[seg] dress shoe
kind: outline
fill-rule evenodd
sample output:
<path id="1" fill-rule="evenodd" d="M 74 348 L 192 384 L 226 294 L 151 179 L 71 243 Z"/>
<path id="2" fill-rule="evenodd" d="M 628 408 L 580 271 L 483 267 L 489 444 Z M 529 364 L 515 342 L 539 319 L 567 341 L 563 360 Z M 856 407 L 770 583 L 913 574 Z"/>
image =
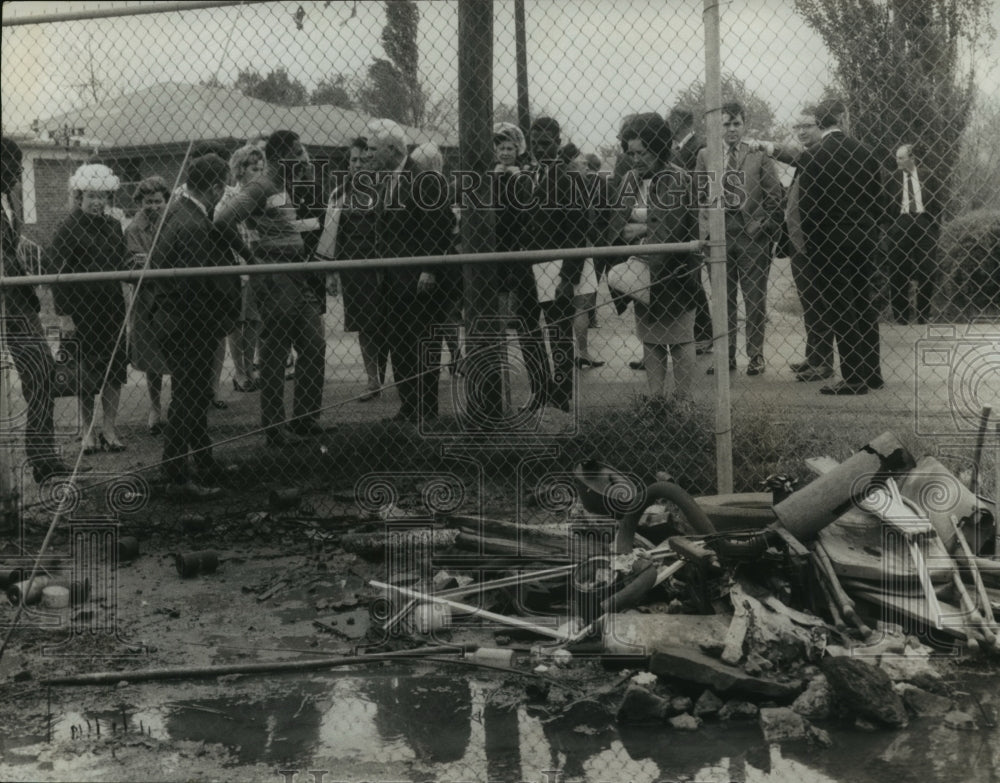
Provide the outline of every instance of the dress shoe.
<path id="1" fill-rule="evenodd" d="M 266 446 L 274 448 L 280 448 L 300 444 L 304 439 L 287 428 L 279 427 L 266 431 Z"/>
<path id="2" fill-rule="evenodd" d="M 878 375 L 868 381 L 866 385 L 869 389 L 876 390 L 881 389 L 885 386 L 884 380 L 881 375 Z"/>
<path id="3" fill-rule="evenodd" d="M 223 493 L 221 487 L 211 487 L 202 485 L 190 480 L 183 483 L 169 482 L 164 490 L 167 497 L 173 500 L 183 502 L 196 502 L 208 500 L 219 496 Z"/>
<path id="4" fill-rule="evenodd" d="M 107 453 L 119 453 L 125 451 L 127 447 L 118 440 L 109 440 L 102 432 L 99 437 L 100 450 Z"/>
<path id="5" fill-rule="evenodd" d="M 305 437 L 309 437 L 321 435 L 325 433 L 324 428 L 315 420 L 310 419 L 294 421 L 289 423 L 288 428 L 293 434 Z"/>
<path id="6" fill-rule="evenodd" d="M 813 368 L 813 365 L 806 361 L 800 362 L 793 362 L 789 364 L 789 368 L 795 373 L 800 373 L 805 372 Z"/>
<path id="7" fill-rule="evenodd" d="M 746 373 L 749 376 L 756 376 L 765 373 L 765 363 L 762 355 L 759 354 L 752 357 L 748 365 Z"/>
<path id="8" fill-rule="evenodd" d="M 804 370 L 796 372 L 796 380 L 800 382 L 814 382 L 828 379 L 833 376 L 833 369 L 828 366 L 824 367 L 808 367 Z"/>
<path id="9" fill-rule="evenodd" d="M 643 361 L 633 361 L 629 363 L 629 368 L 636 371 L 645 371 L 646 367 Z"/>
<path id="10" fill-rule="evenodd" d="M 825 395 L 844 396 L 863 395 L 868 393 L 868 386 L 861 384 L 852 384 L 842 380 L 835 384 L 829 386 L 825 386 L 820 389 L 820 393 Z"/>
<path id="11" fill-rule="evenodd" d="M 736 359 L 730 359 L 728 364 L 728 368 L 731 373 L 737 369 L 737 364 Z M 705 374 L 711 376 L 715 374 L 715 369 L 714 365 L 708 368 Z"/>
<path id="12" fill-rule="evenodd" d="M 230 406 L 224 401 L 219 399 L 213 399 L 211 403 L 212 407 L 219 410 L 226 409 Z"/>
<path id="13" fill-rule="evenodd" d="M 592 360 L 584 357 L 577 357 L 575 360 L 576 368 L 581 369 L 596 368 L 604 366 L 605 362 Z"/>
<path id="14" fill-rule="evenodd" d="M 374 400 L 381 396 L 381 388 L 375 388 L 373 389 L 369 389 L 363 394 L 358 397 L 357 402 L 366 402 Z"/>

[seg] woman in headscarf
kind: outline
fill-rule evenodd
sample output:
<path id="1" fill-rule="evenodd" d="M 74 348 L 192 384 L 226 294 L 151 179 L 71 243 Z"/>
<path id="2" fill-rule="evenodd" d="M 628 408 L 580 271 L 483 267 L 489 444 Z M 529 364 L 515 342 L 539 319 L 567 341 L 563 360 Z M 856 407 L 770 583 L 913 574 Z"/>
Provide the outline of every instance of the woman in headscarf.
<path id="1" fill-rule="evenodd" d="M 119 452 L 125 449 L 116 427 L 121 385 L 126 381 L 126 342 L 123 335 L 126 309 L 121 284 L 115 281 L 61 283 L 53 289 L 57 311 L 72 318 L 81 371 L 79 398 L 84 454 L 100 450 Z M 58 273 L 75 273 L 121 270 L 128 262 L 128 254 L 120 222 L 104 213 L 121 183 L 109 167 L 99 164 L 86 164 L 79 167 L 68 181 L 74 207 L 56 231 L 49 252 Z M 103 414 L 102 432 L 95 433 L 94 398 L 100 394 Z"/>
<path id="2" fill-rule="evenodd" d="M 161 394 L 163 376 L 169 373 L 152 333 L 155 302 L 155 282 L 143 281 L 139 286 L 132 310 L 129 334 L 129 359 L 134 368 L 145 373 L 150 406 L 147 418 L 147 425 L 150 435 L 159 435 L 162 430 Z M 149 254 L 170 195 L 169 187 L 162 177 L 152 176 L 141 181 L 133 194 L 133 199 L 140 209 L 124 232 L 131 268 L 142 269 L 146 267 Z"/>

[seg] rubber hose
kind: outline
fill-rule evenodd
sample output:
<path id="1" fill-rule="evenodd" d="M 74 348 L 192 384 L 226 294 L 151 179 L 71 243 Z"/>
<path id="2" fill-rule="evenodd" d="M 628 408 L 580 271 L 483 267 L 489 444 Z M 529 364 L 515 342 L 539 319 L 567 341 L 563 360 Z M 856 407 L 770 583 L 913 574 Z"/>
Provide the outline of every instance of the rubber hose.
<path id="1" fill-rule="evenodd" d="M 700 534 L 713 534 L 717 532 L 714 525 L 692 496 L 676 484 L 669 482 L 656 482 L 646 488 L 642 501 L 635 510 L 628 513 L 623 517 L 619 525 L 619 536 L 617 551 L 625 554 L 632 550 L 635 531 L 642 516 L 650 506 L 657 502 L 667 501 L 677 506 L 690 524 Z"/>

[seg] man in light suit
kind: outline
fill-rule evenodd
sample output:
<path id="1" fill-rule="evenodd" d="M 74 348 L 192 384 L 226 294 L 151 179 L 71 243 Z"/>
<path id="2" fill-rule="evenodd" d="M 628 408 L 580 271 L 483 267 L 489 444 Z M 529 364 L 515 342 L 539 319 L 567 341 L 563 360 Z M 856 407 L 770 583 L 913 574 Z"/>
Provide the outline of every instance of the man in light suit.
<path id="1" fill-rule="evenodd" d="M 941 207 L 939 183 L 930 170 L 918 164 L 911 143 L 899 147 L 895 153 L 897 168 L 892 177 L 889 197 L 892 222 L 888 234 L 888 272 L 893 319 L 898 323 L 910 323 L 913 319 L 913 309 L 910 304 L 909 285 L 912 279 L 916 289 L 916 322 L 922 324 L 931 318 L 932 300 L 936 284 L 937 262 L 936 253 L 939 234 Z"/>
<path id="2" fill-rule="evenodd" d="M 746 315 L 746 348 L 749 359 L 746 375 L 755 376 L 765 372 L 763 349 L 766 315 L 766 296 L 772 244 L 780 226 L 782 190 L 773 161 L 762 150 L 752 151 L 743 141 L 746 113 L 741 103 L 729 102 L 721 107 L 725 147 L 723 154 L 725 173 L 723 178 L 727 255 L 726 268 L 728 291 L 729 370 L 736 370 L 737 290 L 742 289 Z M 699 216 L 700 236 L 708 240 L 709 226 L 708 209 L 702 209 Z M 697 170 L 707 170 L 707 157 L 704 149 L 698 153 Z M 708 374 L 714 374 L 714 367 L 709 369 Z"/>
<path id="3" fill-rule="evenodd" d="M 834 395 L 859 395 L 884 386 L 881 373 L 878 321 L 871 290 L 873 271 L 872 261 L 879 239 L 879 226 L 885 224 L 887 215 L 881 163 L 871 149 L 858 140 L 848 137 L 838 126 L 844 107 L 837 101 L 828 101 L 818 106 L 816 120 L 822 132 L 822 140 L 808 157 L 800 175 L 801 190 L 800 211 L 807 252 L 816 269 L 825 313 L 835 337 L 840 355 L 841 382 L 821 388 L 820 393 Z"/>

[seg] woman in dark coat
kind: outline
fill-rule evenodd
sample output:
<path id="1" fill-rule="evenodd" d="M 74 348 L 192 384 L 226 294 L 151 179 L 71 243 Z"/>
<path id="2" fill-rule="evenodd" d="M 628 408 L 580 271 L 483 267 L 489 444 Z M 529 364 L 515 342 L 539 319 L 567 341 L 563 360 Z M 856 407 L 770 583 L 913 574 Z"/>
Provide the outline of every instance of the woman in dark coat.
<path id="1" fill-rule="evenodd" d="M 53 290 L 58 313 L 73 318 L 75 339 L 80 361 L 80 415 L 84 429 L 83 442 L 84 454 L 101 449 L 115 452 L 125 450 L 116 428 L 121 385 L 126 381 L 127 360 L 124 327 L 126 310 L 121 283 L 114 281 L 61 283 Z M 112 194 L 119 188 L 119 180 L 106 165 L 86 164 L 76 170 L 69 182 L 74 208 L 55 233 L 50 250 L 54 268 L 58 273 L 74 273 L 121 270 L 129 261 L 121 223 L 105 214 Z M 100 394 L 103 414 L 102 432 L 95 432 L 94 396 Z"/>

